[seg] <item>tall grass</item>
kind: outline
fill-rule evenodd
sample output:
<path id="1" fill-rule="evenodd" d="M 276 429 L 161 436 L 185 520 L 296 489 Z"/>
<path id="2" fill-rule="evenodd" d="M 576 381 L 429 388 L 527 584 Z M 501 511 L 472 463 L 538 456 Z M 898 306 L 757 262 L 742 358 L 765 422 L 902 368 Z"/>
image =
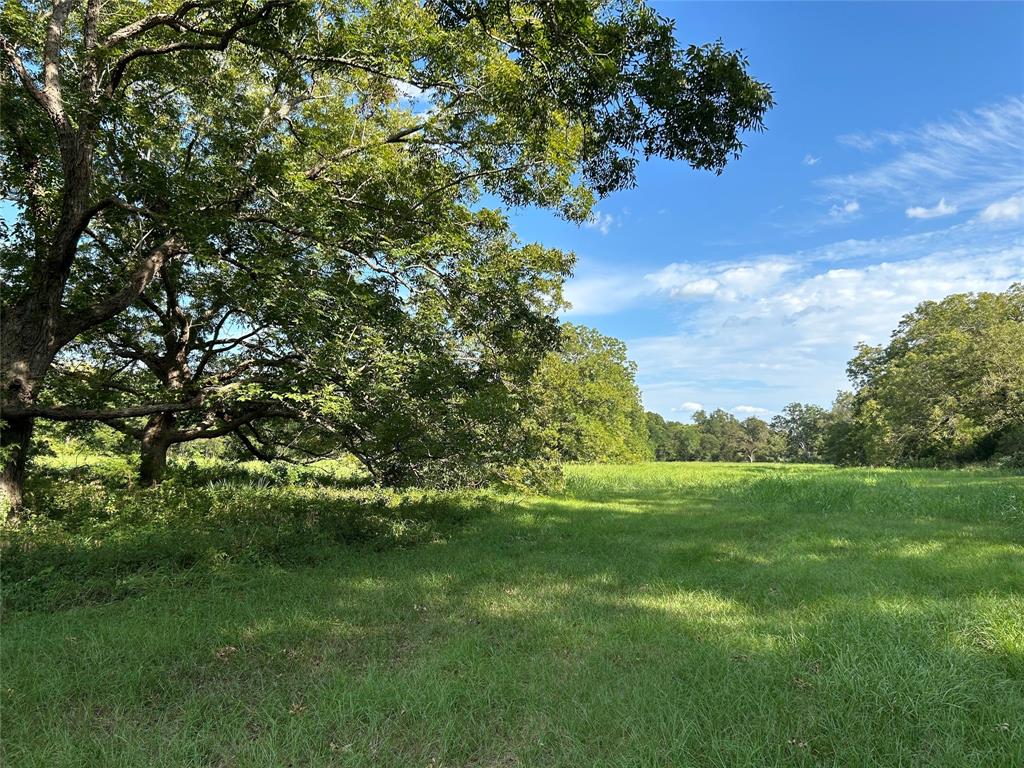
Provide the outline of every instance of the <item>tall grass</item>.
<path id="1" fill-rule="evenodd" d="M 5 617 L 3 629 L 2 742 L 4 764 L 14 766 L 745 766 L 1021 766 L 1024 755 L 1024 477 L 992 471 L 837 470 L 825 467 L 676 464 L 569 468 L 565 492 L 556 496 L 395 497 L 376 507 L 367 489 L 288 484 L 232 490 L 207 484 L 153 493 L 122 489 L 72 522 L 53 522 L 100 579 L 110 566 L 99 553 L 142 544 L 149 514 L 166 518 L 165 548 L 190 526 L 219 541 L 232 566 L 205 569 L 203 579 L 174 577 L 186 572 L 165 562 L 165 579 L 142 579 L 135 590 L 86 599 L 72 589 L 66 601 L 52 600 L 46 587 Z M 314 559 L 247 555 L 243 538 L 221 532 L 257 530 L 282 518 L 285 530 L 316 539 L 320 522 L 359 514 L 422 522 L 430 534 L 406 538 L 370 527 L 352 539 L 325 534 Z M 61 572 L 69 549 L 57 550 L 37 572 L 4 573 L 4 593 L 33 578 L 46 585 Z M 256 537 L 254 552 L 272 541 Z"/>

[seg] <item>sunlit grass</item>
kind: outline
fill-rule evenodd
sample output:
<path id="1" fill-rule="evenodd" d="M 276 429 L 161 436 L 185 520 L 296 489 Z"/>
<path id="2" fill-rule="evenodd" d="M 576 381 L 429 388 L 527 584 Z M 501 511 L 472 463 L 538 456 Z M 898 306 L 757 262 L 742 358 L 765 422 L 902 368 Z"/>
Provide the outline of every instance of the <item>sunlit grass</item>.
<path id="1" fill-rule="evenodd" d="M 149 582 L 132 596 L 108 604 L 9 614 L 3 629 L 3 745 L 6 765 L 471 766 L 1020 766 L 1024 757 L 1024 478 L 992 472 L 849 470 L 799 466 L 663 464 L 626 467 L 572 467 L 563 496 L 491 497 L 449 533 L 402 548 L 344 547 L 314 566 L 250 565 L 216 571 L 202 579 Z"/>

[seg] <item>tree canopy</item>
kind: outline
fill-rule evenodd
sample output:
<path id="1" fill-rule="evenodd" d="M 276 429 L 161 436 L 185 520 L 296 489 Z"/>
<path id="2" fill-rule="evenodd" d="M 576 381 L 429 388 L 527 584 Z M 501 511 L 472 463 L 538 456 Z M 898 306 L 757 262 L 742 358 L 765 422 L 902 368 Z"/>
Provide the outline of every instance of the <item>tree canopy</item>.
<path id="1" fill-rule="evenodd" d="M 718 173 L 742 148 L 742 131 L 760 129 L 772 92 L 749 75 L 745 58 L 717 43 L 680 49 L 671 24 L 640 3 L 427 1 L 314 2 L 307 0 L 142 3 L 126 0 L 5 3 L 0 13 L 0 45 L 6 65 L 0 76 L 0 159 L 5 196 L 14 202 L 18 218 L 4 227 L 0 253 L 5 279 L 2 332 L 4 493 L 17 504 L 34 418 L 96 418 L 96 409 L 57 402 L 45 392 L 54 362 L 78 343 L 157 379 L 105 405 L 107 422 L 176 412 L 174 430 L 228 430 L 245 417 L 243 403 L 321 402 L 308 385 L 324 367 L 293 344 L 294 336 L 374 339 L 397 345 L 376 355 L 401 357 L 404 339 L 393 331 L 411 321 L 464 376 L 514 389 L 499 368 L 515 356 L 516 375 L 536 364 L 553 342 L 550 317 L 572 257 L 516 244 L 501 213 L 480 203 L 544 206 L 578 222 L 588 217 L 595 198 L 632 185 L 638 156 L 662 156 Z M 145 357 L 166 356 L 185 343 L 190 382 L 175 391 Z M 284 361 L 293 366 L 281 379 L 306 391 L 252 392 L 277 377 Z M 243 381 L 209 380 L 245 364 Z M 348 406 L 336 403 L 319 409 L 337 416 Z M 168 278 L 178 309 L 168 309 Z M 503 265 L 485 278 L 491 257 Z M 199 364 L 215 348 L 219 362 Z"/>
<path id="2" fill-rule="evenodd" d="M 772 419 L 771 426 L 785 440 L 785 457 L 792 461 L 811 462 L 819 461 L 823 459 L 825 435 L 830 421 L 830 413 L 817 405 L 794 402 L 786 406 L 781 413 Z"/>
<path id="3" fill-rule="evenodd" d="M 761 419 L 751 416 L 741 421 L 731 414 L 721 409 L 716 409 L 710 413 L 700 410 L 692 414 L 693 423 L 687 424 L 666 420 L 658 414 L 647 413 L 647 422 L 655 458 L 664 461 L 755 461 L 776 460 L 782 456 L 781 437 L 773 427 Z"/>
<path id="4" fill-rule="evenodd" d="M 1016 284 L 1003 293 L 954 294 L 940 301 L 924 302 L 903 318 L 887 346 L 861 346 L 847 369 L 855 388 L 850 418 L 857 451 L 850 458 L 874 464 L 963 462 L 1019 453 L 1024 432 L 1024 285 Z"/>
<path id="5" fill-rule="evenodd" d="M 635 462 L 651 457 L 649 434 L 635 378 L 636 365 L 627 358 L 626 344 L 590 328 L 567 323 L 562 326 L 559 348 L 548 354 L 538 369 L 534 383 L 538 404 L 538 419 L 555 454 L 563 460 L 577 462 Z"/>

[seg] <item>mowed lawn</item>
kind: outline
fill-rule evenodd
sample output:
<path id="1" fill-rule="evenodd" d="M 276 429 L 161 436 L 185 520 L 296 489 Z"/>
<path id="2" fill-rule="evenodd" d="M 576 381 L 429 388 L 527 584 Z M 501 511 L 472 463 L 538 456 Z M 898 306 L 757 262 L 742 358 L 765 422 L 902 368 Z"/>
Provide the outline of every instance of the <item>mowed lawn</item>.
<path id="1" fill-rule="evenodd" d="M 8 614 L 2 630 L 2 739 L 6 766 L 985 766 L 1024 766 L 1024 477 L 981 471 L 845 470 L 757 465 L 652 464 L 638 467 L 572 467 L 564 497 L 496 497 L 444 539 L 404 548 L 340 547 L 334 557 L 315 566 L 230 568 L 195 583 L 175 581 L 108 604 Z"/>

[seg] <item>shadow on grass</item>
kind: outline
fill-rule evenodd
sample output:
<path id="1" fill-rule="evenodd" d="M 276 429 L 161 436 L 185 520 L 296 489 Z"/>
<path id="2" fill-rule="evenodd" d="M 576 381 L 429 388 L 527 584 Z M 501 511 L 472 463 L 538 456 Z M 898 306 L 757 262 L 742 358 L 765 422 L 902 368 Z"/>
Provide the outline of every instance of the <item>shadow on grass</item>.
<path id="1" fill-rule="evenodd" d="M 211 572 L 208 579 L 146 590 L 120 604 L 14 616 L 5 632 L 5 742 L 10 763 L 91 764 L 516 765 L 1015 765 L 1024 739 L 1022 535 L 1017 519 L 998 505 L 1019 497 L 1019 484 L 909 486 L 920 499 L 899 501 L 908 486 L 870 474 L 830 486 L 757 470 L 749 482 L 695 482 L 642 492 L 610 483 L 562 498 L 435 500 L 437 517 L 452 516 L 445 534 L 419 537 L 404 549 L 336 546 L 314 566 L 282 560 Z M 317 491 L 317 503 L 341 503 Z"/>

